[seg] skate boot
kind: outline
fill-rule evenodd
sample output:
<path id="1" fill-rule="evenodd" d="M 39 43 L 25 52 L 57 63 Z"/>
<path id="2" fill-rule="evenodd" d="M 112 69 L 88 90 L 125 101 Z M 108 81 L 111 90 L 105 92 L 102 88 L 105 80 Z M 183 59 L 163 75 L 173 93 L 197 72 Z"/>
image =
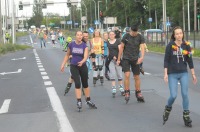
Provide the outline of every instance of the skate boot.
<path id="1" fill-rule="evenodd" d="M 89 100 L 90 101 L 86 101 L 86 104 L 90 107 L 88 108 L 96 109 L 97 109 L 97 108 L 94 103 Z"/>
<path id="2" fill-rule="evenodd" d="M 140 71 L 144 76 L 144 71 L 142 67 L 141 66 Z"/>
<path id="3" fill-rule="evenodd" d="M 110 78 L 108 74 L 105 74 L 106 79 L 109 80 L 110 80 Z"/>
<path id="4" fill-rule="evenodd" d="M 165 109 L 163 115 L 163 125 L 164 125 L 166 121 L 167 121 L 169 116 L 172 109 L 172 107 L 168 107 L 166 104 Z"/>
<path id="5" fill-rule="evenodd" d="M 93 77 L 93 81 L 94 87 L 96 85 L 97 77 Z"/>
<path id="6" fill-rule="evenodd" d="M 102 86 L 104 82 L 104 77 L 102 76 L 100 76 L 100 81 Z"/>
<path id="7" fill-rule="evenodd" d="M 189 113 L 190 113 L 189 110 L 184 110 L 183 114 L 183 118 L 185 125 L 185 126 L 190 127 L 192 127 L 192 123 L 191 125 L 192 121 L 190 118 Z"/>
<path id="8" fill-rule="evenodd" d="M 114 86 L 112 86 L 112 97 L 115 98 L 116 92 L 116 87 Z"/>
<path id="9" fill-rule="evenodd" d="M 142 95 L 141 90 L 135 90 L 135 95 L 137 99 L 138 102 L 145 102 L 144 99 L 144 97 Z"/>
<path id="10" fill-rule="evenodd" d="M 82 102 L 80 101 L 78 101 L 77 104 L 78 112 L 79 110 L 79 113 L 82 108 Z"/>
<path id="11" fill-rule="evenodd" d="M 122 96 L 124 96 L 125 95 L 123 85 L 120 85 L 119 87 L 119 91 L 120 91 Z"/>
<path id="12" fill-rule="evenodd" d="M 125 95 L 126 105 L 129 101 L 130 97 L 130 90 L 125 90 Z"/>
<path id="13" fill-rule="evenodd" d="M 65 90 L 64 96 L 68 93 L 71 87 L 72 83 L 68 83 Z"/>

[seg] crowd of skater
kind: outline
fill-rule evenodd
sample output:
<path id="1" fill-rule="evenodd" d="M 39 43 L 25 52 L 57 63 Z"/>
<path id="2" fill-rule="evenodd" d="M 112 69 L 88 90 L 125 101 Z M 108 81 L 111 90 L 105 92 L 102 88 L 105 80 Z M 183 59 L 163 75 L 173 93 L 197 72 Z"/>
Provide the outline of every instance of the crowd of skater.
<path id="1" fill-rule="evenodd" d="M 135 95 L 138 102 L 145 102 L 144 97 L 142 94 L 140 86 L 141 82 L 140 75 L 145 73 L 142 65 L 144 60 L 145 54 L 148 50 L 145 40 L 143 35 L 138 32 L 138 25 L 134 25 L 126 29 L 126 33 L 122 35 L 122 34 L 117 28 L 109 32 L 102 33 L 97 28 L 92 35 L 91 40 L 90 35 L 87 31 L 77 31 L 74 38 L 68 36 L 65 41 L 61 30 L 56 35 L 54 32 L 50 32 L 52 43 L 55 46 L 55 39 L 58 38 L 59 42 L 63 47 L 63 50 L 66 54 L 61 65 L 61 71 L 63 72 L 67 66 L 69 69 L 70 76 L 66 87 L 64 95 L 68 94 L 74 83 L 75 89 L 75 94 L 77 101 L 77 107 L 79 111 L 82 109 L 82 95 L 85 95 L 86 104 L 91 108 L 97 109 L 95 103 L 91 101 L 88 79 L 92 73 L 93 85 L 95 87 L 99 79 L 101 85 L 103 85 L 105 78 L 111 82 L 111 95 L 114 99 L 118 90 L 124 98 L 126 103 L 128 103 L 130 98 L 130 77 L 132 72 L 134 80 Z M 180 82 L 182 99 L 183 113 L 183 118 L 185 126 L 192 127 L 192 121 L 189 115 L 189 98 L 188 100 L 189 77 L 187 67 L 189 67 L 192 75 L 193 83 L 196 84 L 197 80 L 195 73 L 192 56 L 192 49 L 190 46 L 190 42 L 185 41 L 184 37 L 184 33 L 181 27 L 175 27 L 171 36 L 171 40 L 166 47 L 164 62 L 164 81 L 168 83 L 170 96 L 164 109 L 163 118 L 163 125 L 167 121 L 172 109 L 172 106 L 177 96 L 178 82 Z M 41 49 L 43 44 L 45 48 L 44 36 L 45 31 L 41 31 L 37 34 L 40 37 Z"/>

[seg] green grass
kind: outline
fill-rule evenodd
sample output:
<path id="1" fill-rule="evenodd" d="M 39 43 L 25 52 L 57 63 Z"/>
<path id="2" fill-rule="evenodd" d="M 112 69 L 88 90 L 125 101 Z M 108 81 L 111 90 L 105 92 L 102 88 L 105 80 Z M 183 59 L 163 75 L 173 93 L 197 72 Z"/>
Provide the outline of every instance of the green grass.
<path id="1" fill-rule="evenodd" d="M 0 55 L 7 54 L 5 53 L 14 52 L 20 50 L 24 50 L 32 47 L 25 45 L 11 44 L 0 44 Z"/>
<path id="2" fill-rule="evenodd" d="M 147 46 L 149 50 L 150 51 L 159 53 L 163 53 L 164 55 L 165 51 L 165 47 L 167 47 L 163 45 L 151 44 L 147 44 Z M 196 57 L 200 57 L 200 49 L 194 49 L 194 53 L 193 56 Z"/>
<path id="3" fill-rule="evenodd" d="M 16 37 L 21 37 L 29 35 L 28 34 L 28 32 L 16 32 Z"/>

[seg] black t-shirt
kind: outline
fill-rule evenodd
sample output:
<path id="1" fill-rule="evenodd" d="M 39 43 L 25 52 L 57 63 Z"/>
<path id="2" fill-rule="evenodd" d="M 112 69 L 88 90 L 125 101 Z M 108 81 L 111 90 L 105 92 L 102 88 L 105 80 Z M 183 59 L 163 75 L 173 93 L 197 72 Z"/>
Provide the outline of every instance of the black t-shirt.
<path id="1" fill-rule="evenodd" d="M 135 37 L 131 36 L 128 32 L 127 34 L 125 34 L 121 41 L 123 42 L 121 43 L 125 43 L 124 44 L 123 59 L 133 60 L 137 60 L 139 55 L 140 44 L 146 43 L 145 42 L 145 41 L 144 37 L 140 34 L 138 32 L 137 36 L 133 36 Z"/>
<path id="2" fill-rule="evenodd" d="M 120 45 L 120 43 L 121 43 L 119 39 L 116 39 L 115 43 L 114 44 L 110 44 L 108 41 L 109 56 L 110 60 L 111 59 L 115 56 L 117 58 L 118 58 L 119 48 L 118 50 L 118 45 Z"/>

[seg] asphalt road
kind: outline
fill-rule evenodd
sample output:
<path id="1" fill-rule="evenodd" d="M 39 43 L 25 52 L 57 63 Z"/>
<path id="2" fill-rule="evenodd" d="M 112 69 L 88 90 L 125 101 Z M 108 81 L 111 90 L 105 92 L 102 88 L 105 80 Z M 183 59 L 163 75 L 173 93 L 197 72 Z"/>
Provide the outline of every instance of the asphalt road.
<path id="1" fill-rule="evenodd" d="M 133 77 L 131 77 L 131 97 L 128 104 L 125 103 L 124 97 L 117 93 L 116 98 L 112 98 L 111 89 L 111 83 L 105 79 L 103 86 L 98 81 L 96 87 L 93 86 L 92 81 L 92 74 L 90 75 L 89 84 L 91 91 L 91 98 L 98 108 L 99 109 L 89 109 L 87 105 L 83 104 L 83 108 L 81 112 L 78 112 L 76 106 L 76 100 L 74 92 L 74 88 L 64 97 L 64 91 L 69 75 L 68 67 L 63 74 L 60 71 L 60 66 L 65 54 L 57 43 L 56 48 L 52 47 L 49 39 L 46 48 L 41 49 L 37 39 L 35 44 L 31 39 L 33 37 L 27 36 L 17 40 L 18 42 L 23 44 L 32 45 L 33 49 L 6 54 L 0 57 L 0 131 L 3 132 L 68 132 L 123 132 L 170 132 L 199 132 L 200 114 L 200 107 L 199 103 L 200 95 L 200 80 L 197 85 L 193 85 L 190 77 L 190 86 L 189 90 L 190 94 L 190 108 L 193 127 L 189 128 L 185 127 L 182 118 L 182 100 L 180 94 L 180 90 L 169 119 L 163 127 L 162 115 L 169 93 L 168 87 L 163 80 L 163 54 L 149 53 L 146 54 L 144 62 L 145 75 L 141 75 L 141 88 L 145 99 L 145 103 L 138 103 L 134 94 L 134 84 Z M 197 78 L 199 79 L 200 73 L 200 69 L 198 66 L 200 59 L 194 59 Z M 83 96 L 81 100 L 85 103 Z"/>

